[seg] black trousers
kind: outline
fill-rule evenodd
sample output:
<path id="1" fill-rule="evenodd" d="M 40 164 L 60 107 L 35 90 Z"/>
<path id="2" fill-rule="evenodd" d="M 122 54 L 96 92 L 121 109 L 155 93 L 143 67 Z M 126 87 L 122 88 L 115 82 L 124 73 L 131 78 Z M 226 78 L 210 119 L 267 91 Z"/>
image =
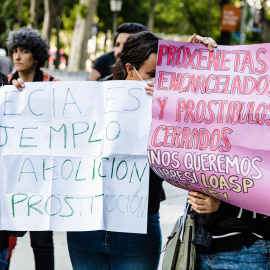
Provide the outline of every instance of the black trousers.
<path id="1" fill-rule="evenodd" d="M 54 251 L 53 240 L 52 231 L 31 231 L 30 234 L 31 244 L 34 253 L 36 270 L 54 270 Z"/>

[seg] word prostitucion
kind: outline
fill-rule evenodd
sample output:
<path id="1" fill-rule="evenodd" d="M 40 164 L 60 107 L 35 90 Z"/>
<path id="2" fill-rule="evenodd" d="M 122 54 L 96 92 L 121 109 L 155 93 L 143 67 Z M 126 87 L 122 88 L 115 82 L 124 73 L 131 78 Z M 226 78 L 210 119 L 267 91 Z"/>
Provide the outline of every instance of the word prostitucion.
<path id="1" fill-rule="evenodd" d="M 0 143 L 1 165 L 0 179 L 2 194 L 1 212 L 6 217 L 1 224 L 0 229 L 25 230 L 58 230 L 62 231 L 77 230 L 98 230 L 103 229 L 123 232 L 146 233 L 149 177 L 149 169 L 147 159 L 147 142 L 149 134 L 151 115 L 151 98 L 145 95 L 143 82 L 114 82 L 107 83 L 78 82 L 27 83 L 23 92 L 15 90 L 13 86 L 5 86 L 0 93 L 0 110 L 1 114 L 0 131 Z M 58 222 L 65 219 L 69 222 Z M 140 124 L 143 120 L 145 125 Z"/>
<path id="2" fill-rule="evenodd" d="M 166 41 L 160 41 L 159 44 L 156 73 L 155 88 L 153 99 L 153 116 L 148 145 L 148 161 L 153 171 L 174 186 L 188 190 L 195 190 L 244 208 L 266 214 L 270 214 L 269 209 L 261 207 L 263 200 L 260 205 L 254 202 L 259 193 L 263 199 L 268 199 L 266 192 L 270 175 L 268 168 L 270 145 L 269 146 L 270 103 L 267 98 L 270 94 L 270 86 L 267 56 L 270 51 L 270 44 L 260 44 L 248 46 L 219 46 L 212 51 L 201 44 Z"/>

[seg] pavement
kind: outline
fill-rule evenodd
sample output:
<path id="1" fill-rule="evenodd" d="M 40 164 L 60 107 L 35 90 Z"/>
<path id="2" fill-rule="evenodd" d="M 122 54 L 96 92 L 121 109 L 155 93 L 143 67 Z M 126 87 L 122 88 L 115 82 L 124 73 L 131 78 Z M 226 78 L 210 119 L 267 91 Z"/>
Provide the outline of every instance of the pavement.
<path id="1" fill-rule="evenodd" d="M 162 235 L 162 248 L 167 241 L 167 236 L 169 236 L 176 220 L 183 213 L 186 200 L 187 191 L 175 187 L 165 182 L 163 185 L 164 186 L 166 197 L 165 201 L 161 202 L 160 211 L 160 220 Z M 30 243 L 30 237 L 28 232 L 24 237 L 18 239 L 17 245 L 13 254 L 10 265 L 10 270 L 35 270 L 34 257 Z M 54 232 L 53 236 L 54 238 L 55 260 L 55 270 L 72 270 L 71 262 L 70 262 L 67 245 L 66 236 L 66 232 Z M 46 72 L 50 73 L 51 75 L 64 81 L 86 81 L 89 74 L 83 71 L 73 73 L 64 71 L 43 69 Z M 162 270 L 162 265 L 163 253 L 162 253 L 158 270 Z"/>
<path id="2" fill-rule="evenodd" d="M 164 182 L 163 186 L 165 190 L 166 196 L 166 201 L 161 202 L 160 213 L 160 219 L 162 235 L 162 247 L 167 241 L 167 236 L 169 236 L 176 220 L 179 216 L 183 214 L 186 198 L 187 192 Z M 10 270 L 35 270 L 34 257 L 30 243 L 30 238 L 28 232 L 24 237 L 18 238 L 18 242 L 11 260 Z M 54 232 L 55 260 L 55 270 L 72 270 L 71 263 L 69 257 L 65 232 Z M 162 270 L 162 262 L 163 254 L 162 252 L 160 262 L 158 270 Z"/>
<path id="3" fill-rule="evenodd" d="M 87 81 L 89 76 L 89 72 L 83 71 L 82 70 L 75 72 L 68 72 L 64 70 L 49 69 L 43 68 L 42 69 L 42 70 L 50 74 L 54 77 L 59 79 L 62 81 Z"/>

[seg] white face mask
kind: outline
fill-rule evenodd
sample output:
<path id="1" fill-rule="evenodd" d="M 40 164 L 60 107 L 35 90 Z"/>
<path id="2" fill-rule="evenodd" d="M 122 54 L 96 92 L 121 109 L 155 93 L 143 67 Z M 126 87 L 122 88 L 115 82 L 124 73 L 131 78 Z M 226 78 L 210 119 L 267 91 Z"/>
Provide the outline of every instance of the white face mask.
<path id="1" fill-rule="evenodd" d="M 141 80 L 142 81 L 146 82 L 150 81 L 154 81 L 155 79 L 156 78 L 146 79 L 148 80 L 143 80 L 142 78 L 135 67 L 132 65 L 132 66 L 137 74 Z"/>
<path id="2" fill-rule="evenodd" d="M 132 65 L 132 66 L 139 77 L 142 81 L 144 81 L 138 72 L 136 68 Z"/>

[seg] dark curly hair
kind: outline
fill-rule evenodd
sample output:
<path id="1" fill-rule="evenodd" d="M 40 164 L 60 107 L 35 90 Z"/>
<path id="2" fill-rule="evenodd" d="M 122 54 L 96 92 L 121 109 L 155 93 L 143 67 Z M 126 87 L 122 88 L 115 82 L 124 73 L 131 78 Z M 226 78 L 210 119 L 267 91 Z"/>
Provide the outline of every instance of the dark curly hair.
<path id="1" fill-rule="evenodd" d="M 138 23 L 134 23 L 128 22 L 130 23 L 124 23 L 118 26 L 118 27 L 115 34 L 113 42 L 113 46 L 115 46 L 118 35 L 121 33 L 133 34 L 138 33 L 144 31 L 148 31 L 148 29 L 143 25 Z"/>
<path id="2" fill-rule="evenodd" d="M 49 55 L 49 49 L 47 40 L 42 38 L 38 30 L 35 30 L 23 28 L 23 29 L 11 31 L 7 39 L 7 46 L 9 55 L 12 56 L 13 52 L 13 49 L 20 47 L 31 51 L 35 60 L 38 62 L 37 65 L 38 68 L 43 67 L 48 59 Z"/>
<path id="3" fill-rule="evenodd" d="M 125 80 L 128 74 L 125 67 L 127 63 L 129 63 L 134 66 L 138 71 L 140 68 L 149 57 L 153 53 L 157 53 L 158 47 L 158 41 L 162 39 L 151 32 L 147 31 L 144 31 L 139 33 L 130 35 L 127 40 L 124 44 L 123 51 L 119 54 L 119 59 L 113 68 L 113 80 Z"/>

